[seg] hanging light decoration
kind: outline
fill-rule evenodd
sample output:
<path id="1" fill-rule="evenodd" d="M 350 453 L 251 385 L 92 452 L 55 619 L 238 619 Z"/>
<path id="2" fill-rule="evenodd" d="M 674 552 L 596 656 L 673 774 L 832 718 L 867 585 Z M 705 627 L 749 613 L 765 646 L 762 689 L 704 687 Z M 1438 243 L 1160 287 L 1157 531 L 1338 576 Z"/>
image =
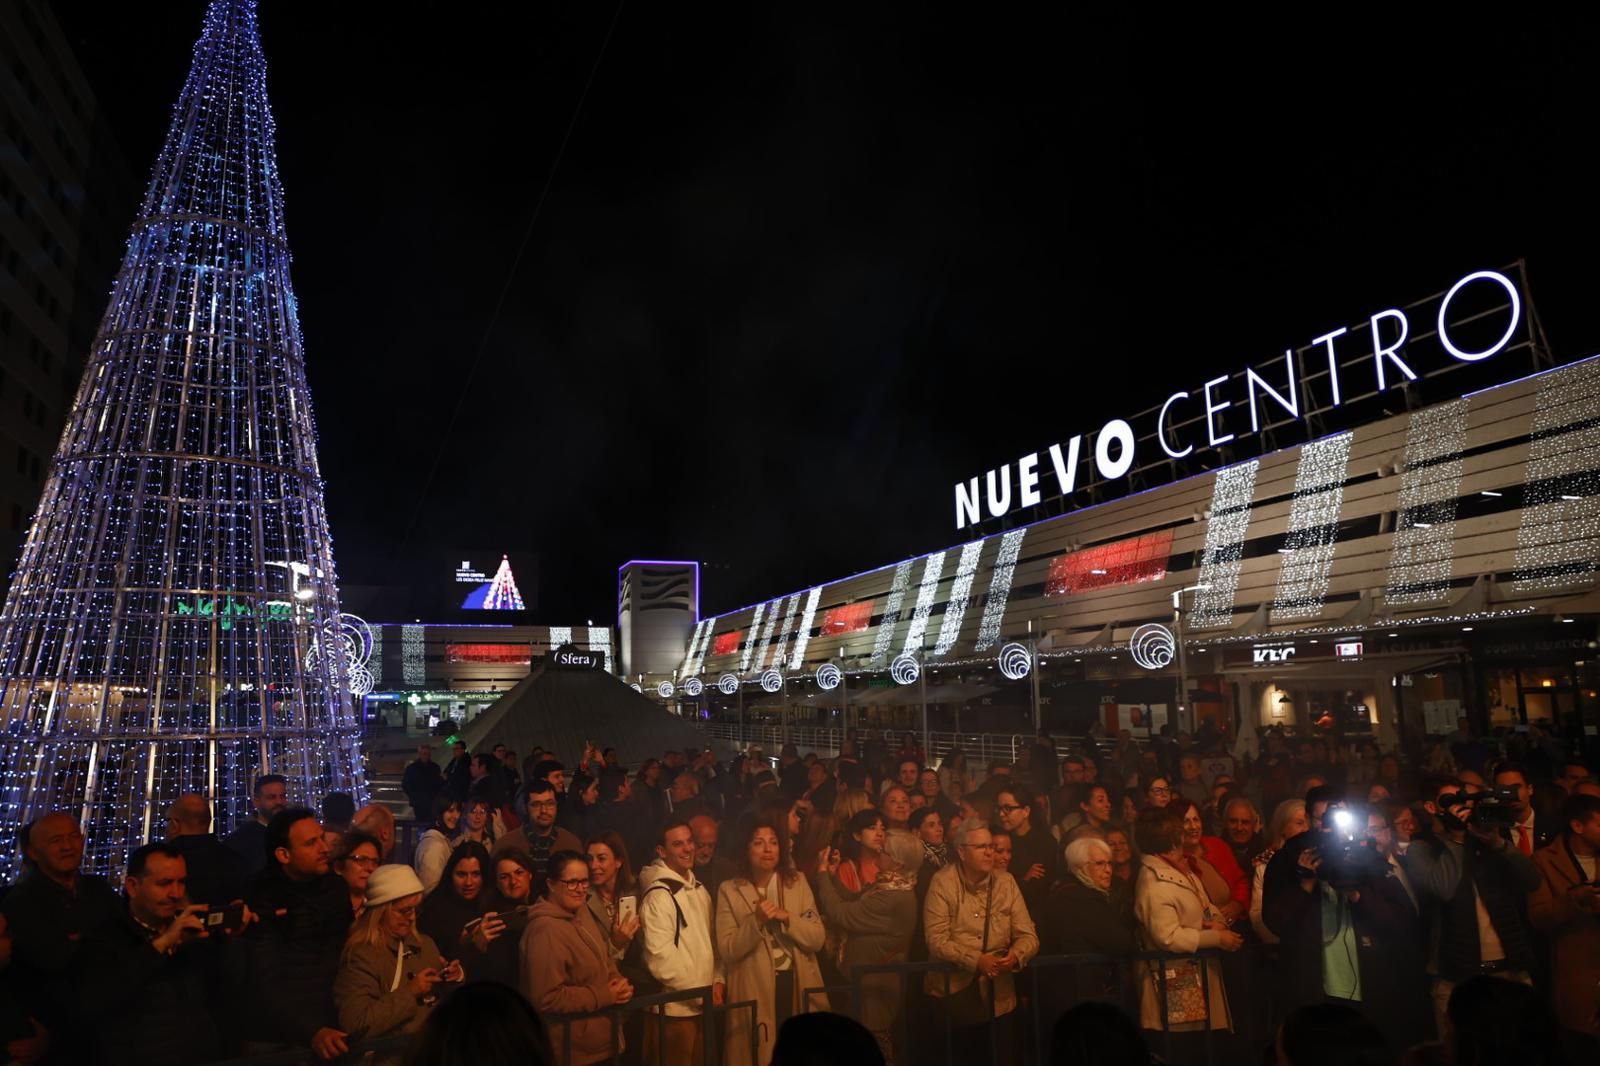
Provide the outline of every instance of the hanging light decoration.
<path id="1" fill-rule="evenodd" d="M 842 679 L 842 673 L 836 665 L 830 662 L 818 667 L 815 677 L 818 687 L 825 691 L 830 691 L 838 687 Z"/>
<path id="2" fill-rule="evenodd" d="M 1032 668 L 1032 657 L 1027 646 L 1017 642 L 1011 642 L 1002 647 L 998 656 L 998 666 L 1002 675 L 1011 680 L 1021 680 L 1028 676 Z"/>

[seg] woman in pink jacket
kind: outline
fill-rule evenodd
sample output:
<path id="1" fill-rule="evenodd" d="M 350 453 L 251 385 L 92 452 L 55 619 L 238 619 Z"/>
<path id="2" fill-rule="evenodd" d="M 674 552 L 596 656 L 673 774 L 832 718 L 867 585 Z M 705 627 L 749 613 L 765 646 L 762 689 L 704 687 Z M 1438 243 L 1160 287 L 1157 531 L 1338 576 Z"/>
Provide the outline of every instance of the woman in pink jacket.
<path id="1" fill-rule="evenodd" d="M 586 1014 L 629 1001 L 633 993 L 630 983 L 619 974 L 600 932 L 586 911 L 591 878 L 586 858 L 574 851 L 561 851 L 550 857 L 547 870 L 547 897 L 535 905 L 522 942 L 522 992 L 551 1025 L 551 1042 L 558 1060 L 579 1066 L 611 1060 L 614 1048 L 621 1050 L 622 1030 L 613 1018 L 591 1018 L 566 1022 L 562 1016 Z"/>

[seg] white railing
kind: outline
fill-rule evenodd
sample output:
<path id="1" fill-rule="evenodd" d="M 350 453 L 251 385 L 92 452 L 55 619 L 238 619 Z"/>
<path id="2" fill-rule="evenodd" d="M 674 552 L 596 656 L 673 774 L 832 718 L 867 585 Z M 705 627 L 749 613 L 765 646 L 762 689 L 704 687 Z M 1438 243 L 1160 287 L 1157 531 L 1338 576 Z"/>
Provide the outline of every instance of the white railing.
<path id="1" fill-rule="evenodd" d="M 767 756 L 776 756 L 784 743 L 793 743 L 801 755 L 812 752 L 824 757 L 837 756 L 844 731 L 836 728 L 798 727 L 784 728 L 778 725 L 715 723 L 701 723 L 700 728 L 711 738 L 730 742 L 740 747 L 759 744 Z M 1017 762 L 1022 750 L 1033 742 L 1034 734 L 992 734 L 933 732 L 928 735 L 930 765 L 936 765 L 942 757 L 957 749 L 963 751 L 974 769 L 985 768 L 993 761 Z M 1058 750 L 1063 752 L 1073 749 L 1081 750 L 1091 742 L 1087 738 L 1053 735 Z M 923 735 L 912 731 L 920 743 Z M 897 737 L 899 732 L 894 730 L 890 737 Z"/>

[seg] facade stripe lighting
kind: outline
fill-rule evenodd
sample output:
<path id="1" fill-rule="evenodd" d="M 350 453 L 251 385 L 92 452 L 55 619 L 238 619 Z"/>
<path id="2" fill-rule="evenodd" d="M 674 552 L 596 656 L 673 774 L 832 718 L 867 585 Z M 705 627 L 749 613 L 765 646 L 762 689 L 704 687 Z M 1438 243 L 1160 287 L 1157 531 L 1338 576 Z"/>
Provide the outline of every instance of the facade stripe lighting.
<path id="1" fill-rule="evenodd" d="M 823 586 L 816 586 L 809 591 L 790 660 L 788 668 L 792 673 L 801 669 Z"/>
<path id="2" fill-rule="evenodd" d="M 968 605 L 978 563 L 985 540 L 979 539 L 963 546 L 939 631 L 932 657 L 941 657 L 947 654 L 957 641 Z"/>
<path id="3" fill-rule="evenodd" d="M 1217 472 L 1215 480 L 1196 591 L 1189 619 L 1192 628 L 1214 628 L 1231 624 L 1259 460 L 1252 460 Z"/>
<path id="4" fill-rule="evenodd" d="M 897 564 L 889 593 L 886 599 L 884 613 L 875 637 L 874 649 L 868 663 L 869 668 L 881 668 L 885 663 L 899 619 L 914 560 L 906 560 Z"/>
<path id="5" fill-rule="evenodd" d="M 771 665 L 775 667 L 781 667 L 786 660 L 788 641 L 794 631 L 801 597 L 799 593 L 790 597 L 781 629 L 771 659 Z"/>
<path id="6" fill-rule="evenodd" d="M 1455 526 L 1462 475 L 1469 401 L 1461 399 L 1413 413 L 1408 426 L 1398 503 L 1398 519 L 1390 560 L 1384 601 L 1397 607 L 1440 603 L 1448 599 L 1454 555 Z"/>
<path id="7" fill-rule="evenodd" d="M 1008 604 L 1014 572 L 1027 529 L 1025 527 L 1008 531 L 1002 535 L 1000 549 L 992 572 L 990 586 L 986 599 L 975 651 L 985 651 L 995 646 L 1000 639 L 1005 611 Z"/>
<path id="8" fill-rule="evenodd" d="M 1591 360 L 1554 370 L 1541 379 L 1536 397 L 1525 476 L 1526 494 L 1518 530 L 1512 589 L 1519 593 L 1557 590 L 1594 582 L 1600 545 L 1600 475 L 1594 468 L 1600 461 L 1600 361 Z"/>
<path id="9" fill-rule="evenodd" d="M 1302 448 L 1297 470 L 1284 553 L 1273 606 L 1274 621 L 1312 619 L 1322 612 L 1328 589 L 1353 433 L 1346 432 L 1312 442 Z"/>
<path id="10" fill-rule="evenodd" d="M 917 599 L 902 651 L 920 653 L 938 588 L 948 551 L 940 551 L 926 557 Z"/>
<path id="11" fill-rule="evenodd" d="M 755 606 L 752 618 L 740 659 L 739 673 L 744 674 L 748 671 L 767 604 L 762 603 Z"/>

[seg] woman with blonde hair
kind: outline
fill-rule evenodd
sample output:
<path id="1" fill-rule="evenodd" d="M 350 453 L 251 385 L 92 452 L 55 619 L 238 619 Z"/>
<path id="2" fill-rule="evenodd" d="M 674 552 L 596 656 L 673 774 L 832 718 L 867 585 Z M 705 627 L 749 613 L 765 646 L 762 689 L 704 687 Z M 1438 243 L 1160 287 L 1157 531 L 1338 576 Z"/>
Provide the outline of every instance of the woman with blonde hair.
<path id="1" fill-rule="evenodd" d="M 1255 857 L 1252 868 L 1252 889 L 1249 908 L 1249 916 L 1252 926 L 1263 943 L 1276 944 L 1280 940 L 1265 924 L 1262 913 L 1262 903 L 1265 871 L 1271 859 L 1287 840 L 1309 829 L 1305 801 L 1301 799 L 1288 799 L 1280 802 L 1274 810 L 1269 826 L 1267 838 L 1270 845 Z"/>
<path id="2" fill-rule="evenodd" d="M 375 869 L 368 880 L 363 911 L 351 927 L 343 949 L 333 991 L 340 1029 L 370 1039 L 397 1032 L 414 1032 L 421 1028 L 439 997 L 439 985 L 463 980 L 459 961 L 445 962 L 433 940 L 416 930 L 416 918 L 423 896 L 423 886 L 410 866 L 386 864 Z"/>

